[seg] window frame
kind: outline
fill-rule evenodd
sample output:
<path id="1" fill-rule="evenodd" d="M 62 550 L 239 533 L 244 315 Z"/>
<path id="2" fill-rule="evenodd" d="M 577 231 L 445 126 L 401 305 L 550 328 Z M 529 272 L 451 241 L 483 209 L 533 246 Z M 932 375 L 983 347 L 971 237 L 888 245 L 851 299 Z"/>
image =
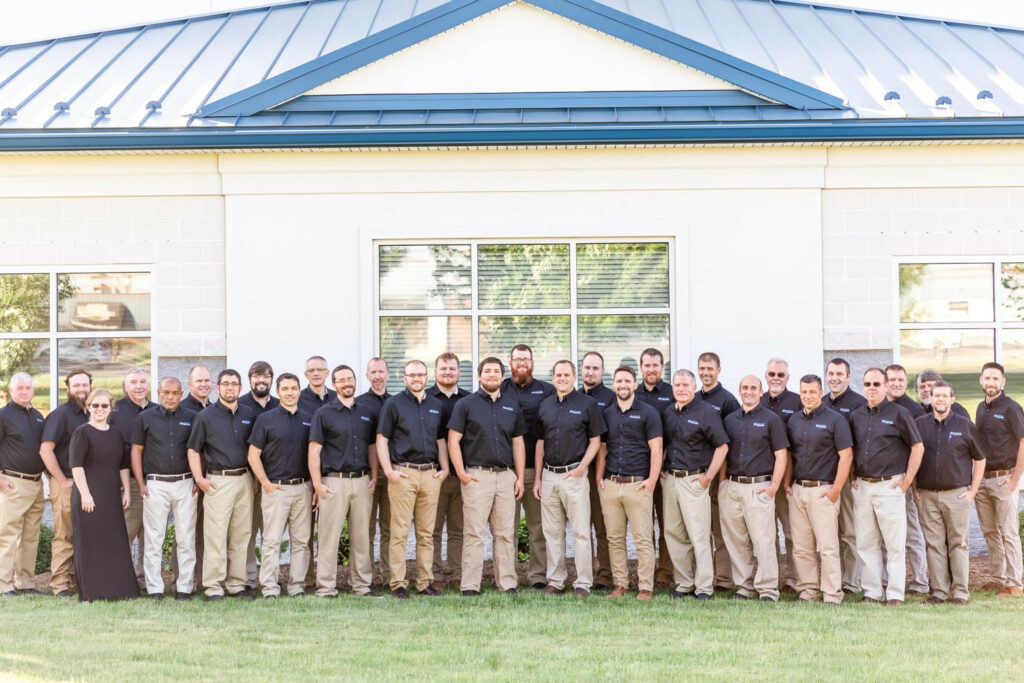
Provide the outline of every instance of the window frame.
<path id="1" fill-rule="evenodd" d="M 473 368 L 479 357 L 479 318 L 484 317 L 515 316 L 570 316 L 570 358 L 578 368 L 578 316 L 583 315 L 668 315 L 669 349 L 663 351 L 668 359 L 674 358 L 678 340 L 676 329 L 676 241 L 674 236 L 628 237 L 607 235 L 590 237 L 537 237 L 499 238 L 451 237 L 428 239 L 370 238 L 370 248 L 372 255 L 372 290 L 373 322 L 372 341 L 375 357 L 381 354 L 380 321 L 382 317 L 438 317 L 465 316 L 471 319 L 472 338 L 471 343 Z M 570 297 L 568 308 L 479 309 L 478 262 L 478 248 L 479 244 L 568 244 Z M 663 243 L 667 245 L 668 257 L 668 303 L 666 307 L 577 309 L 577 244 L 619 244 L 648 243 Z M 464 309 L 380 309 L 379 246 L 470 245 L 471 277 L 471 306 Z M 475 391 L 478 386 L 475 371 L 472 378 L 472 386 Z M 434 359 L 421 359 L 429 363 Z M 606 367 L 606 372 L 615 369 Z"/>
<path id="2" fill-rule="evenodd" d="M 0 340 L 23 339 L 48 341 L 50 350 L 49 367 L 50 381 L 49 396 L 50 412 L 58 406 L 61 379 L 58 375 L 58 342 L 63 339 L 137 338 L 150 340 L 150 386 L 151 400 L 155 393 L 155 383 L 152 378 L 158 377 L 158 359 L 154 345 L 156 337 L 155 327 L 157 304 L 157 289 L 155 285 L 156 267 L 151 264 L 105 264 L 80 265 L 0 265 L 0 275 L 19 274 L 47 274 L 49 279 L 49 330 L 45 332 L 0 332 Z M 99 273 L 121 273 L 150 275 L 150 329 L 143 331 L 90 331 L 86 333 L 79 331 L 58 331 L 57 278 L 58 274 L 94 274 Z M 4 382 L 10 378 L 0 378 Z"/>

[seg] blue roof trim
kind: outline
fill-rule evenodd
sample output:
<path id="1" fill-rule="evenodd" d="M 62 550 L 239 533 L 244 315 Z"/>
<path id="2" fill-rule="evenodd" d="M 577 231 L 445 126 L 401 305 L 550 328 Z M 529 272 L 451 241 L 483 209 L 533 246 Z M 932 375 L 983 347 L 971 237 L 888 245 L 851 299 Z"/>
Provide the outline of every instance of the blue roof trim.
<path id="1" fill-rule="evenodd" d="M 528 0 L 533 5 L 691 67 L 755 93 L 798 109 L 844 109 L 844 102 L 839 98 L 591 0 Z M 443 5 L 238 92 L 202 106 L 196 116 L 246 116 L 277 105 L 331 80 L 510 3 L 513 0 L 452 0 Z"/>
<path id="2" fill-rule="evenodd" d="M 245 128 L 111 129 L 41 130 L 0 130 L 0 151 L 171 150 L 176 149 L 396 147 L 510 145 L 725 143 L 758 142 L 802 142 L 1024 139 L 1024 117 L 998 119 L 938 120 L 844 120 L 806 121 L 625 124 L 580 125 L 576 124 L 537 125 L 510 124 L 506 125 L 449 126 L 437 125 L 371 127 Z"/>

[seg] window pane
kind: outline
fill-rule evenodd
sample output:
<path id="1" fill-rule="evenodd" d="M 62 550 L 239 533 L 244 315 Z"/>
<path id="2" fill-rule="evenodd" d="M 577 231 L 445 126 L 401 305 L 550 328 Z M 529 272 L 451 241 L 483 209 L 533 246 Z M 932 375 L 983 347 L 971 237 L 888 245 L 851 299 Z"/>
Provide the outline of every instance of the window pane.
<path id="1" fill-rule="evenodd" d="M 557 360 L 570 358 L 570 316 L 480 316 L 479 321 L 479 359 L 494 356 L 500 358 L 507 369 L 512 347 L 521 343 L 529 345 L 533 349 L 534 365 L 534 377 L 550 382 L 552 367 Z"/>
<path id="2" fill-rule="evenodd" d="M 477 250 L 478 258 L 479 308 L 483 310 L 504 309 L 565 308 L 570 307 L 569 262 L 569 248 L 567 244 L 480 244 Z"/>
<path id="3" fill-rule="evenodd" d="M 391 372 L 388 384 L 388 391 L 394 393 L 403 390 L 402 368 L 408 360 L 418 359 L 426 362 L 430 378 L 427 385 L 433 385 L 434 359 L 446 350 L 459 356 L 461 374 L 459 384 L 463 389 L 471 390 L 473 378 L 472 339 L 472 319 L 467 316 L 431 316 L 427 317 L 380 317 L 380 354 L 387 362 Z"/>
<path id="4" fill-rule="evenodd" d="M 143 331 L 151 329 L 150 308 L 151 276 L 147 273 L 92 273 L 88 274 L 58 274 L 58 331 Z"/>
<path id="5" fill-rule="evenodd" d="M 1006 370 L 1006 381 L 1005 392 L 1019 402 L 1024 401 L 1024 329 L 1005 329 L 1002 336 L 1003 344 L 1002 363 Z"/>
<path id="6" fill-rule="evenodd" d="M 994 331 L 990 329 L 969 330 L 902 330 L 900 334 L 900 363 L 907 368 L 911 387 L 908 391 L 915 395 L 916 374 L 927 367 L 936 370 L 953 385 L 957 401 L 972 409 L 984 397 L 978 380 L 981 366 L 994 358 Z"/>
<path id="7" fill-rule="evenodd" d="M 0 405 L 5 405 L 9 399 L 7 388 L 10 377 L 17 372 L 27 372 L 33 376 L 35 384 L 35 396 L 32 401 L 32 405 L 45 415 L 50 411 L 49 393 L 50 389 L 49 363 L 50 359 L 49 342 L 45 340 L 29 339 L 19 339 L 15 340 L 0 340 L 0 401 Z"/>
<path id="8" fill-rule="evenodd" d="M 1024 321 L 1024 263 L 1003 263 L 1001 269 L 1003 319 L 1007 321 Z"/>
<path id="9" fill-rule="evenodd" d="M 418 310 L 467 309 L 471 307 L 471 251 L 469 245 L 380 245 L 379 253 L 380 308 L 386 310 Z"/>
<path id="10" fill-rule="evenodd" d="M 901 264 L 899 268 L 900 308 L 900 321 L 905 322 L 919 323 L 938 322 L 978 322 L 993 321 L 994 303 L 992 287 L 993 264 Z"/>
<path id="11" fill-rule="evenodd" d="M 0 274 L 0 332 L 49 332 L 49 274 Z"/>
<path id="12" fill-rule="evenodd" d="M 125 373 L 133 367 L 141 367 L 151 372 L 151 349 L 150 340 L 145 338 L 73 338 L 58 340 L 58 378 L 64 378 L 70 369 L 80 367 L 88 371 L 93 377 L 92 387 L 109 389 L 116 400 L 123 396 L 123 382 Z M 66 401 L 66 386 L 60 380 L 60 402 Z"/>
<path id="13" fill-rule="evenodd" d="M 669 303 L 668 243 L 622 243 L 616 244 L 596 243 L 577 245 L 577 304 L 579 308 L 612 308 L 667 307 Z"/>
<path id="14" fill-rule="evenodd" d="M 601 353 L 605 360 L 604 382 L 610 385 L 613 371 L 620 365 L 627 365 L 638 371 L 638 382 L 643 380 L 639 377 L 639 356 L 643 350 L 650 347 L 660 349 L 666 358 L 665 379 L 671 378 L 669 315 L 578 315 L 578 358 L 581 362 L 585 354 L 593 350 Z"/>

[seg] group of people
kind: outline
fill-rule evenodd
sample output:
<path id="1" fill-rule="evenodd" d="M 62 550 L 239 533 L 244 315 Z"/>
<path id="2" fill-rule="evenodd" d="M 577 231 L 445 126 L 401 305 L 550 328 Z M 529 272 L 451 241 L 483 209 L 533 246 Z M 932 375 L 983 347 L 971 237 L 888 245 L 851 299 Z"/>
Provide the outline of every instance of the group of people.
<path id="1" fill-rule="evenodd" d="M 306 388 L 292 372 L 278 375 L 262 360 L 249 367 L 246 395 L 239 372 L 227 368 L 214 379 L 204 365 L 191 368 L 186 387 L 175 377 L 161 378 L 153 405 L 146 371 L 133 368 L 124 379 L 125 398 L 116 401 L 81 368 L 66 375 L 68 400 L 44 418 L 32 406 L 33 378 L 20 372 L 9 379 L 10 402 L 0 410 L 0 596 L 34 593 L 34 570 L 44 498 L 41 476 L 48 474 L 54 525 L 50 587 L 57 596 L 92 600 L 136 597 L 140 579 L 151 598 L 163 598 L 162 547 L 171 513 L 175 524 L 176 599 L 188 600 L 199 583 L 209 602 L 231 597 L 281 596 L 280 551 L 287 530 L 290 556 L 286 595 L 338 596 L 338 548 L 343 526 L 349 524 L 349 585 L 353 595 L 374 596 L 374 534 L 380 529 L 380 574 L 392 597 L 409 598 L 405 549 L 411 529 L 415 535 L 415 593 L 437 597 L 446 585 L 469 597 L 481 593 L 486 531 L 493 537 L 493 581 L 501 592 L 517 592 L 516 531 L 525 512 L 530 553 L 526 584 L 551 595 L 570 590 L 565 545 L 572 529 L 577 599 L 604 588 L 611 599 L 630 594 L 626 534 L 631 534 L 638 558 L 637 599 L 649 600 L 659 583 L 674 598 L 710 599 L 716 592 L 773 602 L 790 589 L 802 600 L 840 603 L 847 594 L 862 594 L 861 602 L 901 605 L 907 591 L 928 594 L 927 602 L 965 604 L 969 598 L 967 537 L 970 505 L 975 503 L 991 559 L 992 579 L 982 587 L 1004 597 L 1021 596 L 1021 544 L 1017 529 L 1017 490 L 1024 467 L 1024 412 L 1004 391 L 1005 373 L 999 363 L 985 363 L 979 378 L 985 395 L 972 421 L 939 373 L 924 371 L 918 377 L 919 404 L 907 396 L 907 372 L 897 364 L 864 372 L 862 396 L 850 388 L 850 365 L 839 357 L 828 362 L 823 376 L 804 374 L 793 393 L 787 361 L 773 357 L 762 378 L 745 375 L 735 396 L 718 381 L 722 363 L 714 352 L 699 355 L 696 373 L 682 368 L 666 383 L 663 353 L 652 347 L 641 352 L 639 367 L 617 366 L 607 387 L 603 356 L 591 351 L 576 363 L 556 361 L 550 384 L 536 379 L 530 346 L 514 346 L 508 367 L 496 356 L 479 361 L 475 393 L 459 389 L 459 358 L 448 352 L 435 359 L 432 387 L 425 362 L 413 359 L 402 367 L 404 391 L 388 394 L 389 367 L 380 357 L 366 364 L 367 392 L 356 395 L 356 370 L 313 356 L 305 364 Z M 130 545 L 137 540 L 139 561 L 134 567 Z"/>

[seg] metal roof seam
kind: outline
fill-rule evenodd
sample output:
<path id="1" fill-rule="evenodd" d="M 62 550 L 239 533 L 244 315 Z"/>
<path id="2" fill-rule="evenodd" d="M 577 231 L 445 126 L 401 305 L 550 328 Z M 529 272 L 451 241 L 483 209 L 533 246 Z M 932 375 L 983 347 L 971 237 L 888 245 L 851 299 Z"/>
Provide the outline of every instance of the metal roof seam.
<path id="1" fill-rule="evenodd" d="M 789 21 L 779 9 L 773 1 L 769 0 L 767 4 L 771 7 L 776 15 L 785 26 L 796 43 L 803 49 L 805 53 L 815 65 L 821 75 L 825 75 L 825 71 L 822 65 L 814 55 L 803 40 L 801 40 L 798 34 L 793 28 Z"/>
<path id="2" fill-rule="evenodd" d="M 194 118 L 225 79 L 235 64 L 251 43 L 253 39 L 259 32 L 270 16 L 271 12 L 265 12 L 260 21 L 218 78 L 207 94 L 200 103 L 195 114 L 190 118 Z"/>
<path id="3" fill-rule="evenodd" d="M 305 8 L 286 38 L 282 42 L 280 47 L 268 66 L 259 82 L 266 80 L 283 53 L 294 36 L 300 25 L 307 15 L 313 3 L 311 2 L 306 4 Z"/>
<path id="4" fill-rule="evenodd" d="M 733 4 L 737 12 L 742 19 L 747 29 L 758 44 L 766 57 L 771 64 L 774 71 L 781 73 L 781 69 L 779 68 L 778 64 L 771 54 L 767 46 L 754 29 L 744 9 L 742 4 L 738 2 L 734 2 Z"/>
<path id="5" fill-rule="evenodd" d="M 0 90 L 26 69 L 38 60 L 53 47 L 57 44 L 58 40 L 52 40 L 48 45 L 34 55 L 24 64 L 13 72 L 9 77 L 0 82 Z"/>
<path id="6" fill-rule="evenodd" d="M 347 2 L 343 2 L 329 31 L 328 30 L 322 43 L 316 54 L 316 58 L 321 57 L 334 32 L 337 28 L 346 9 L 350 4 Z"/>
<path id="7" fill-rule="evenodd" d="M 48 78 L 39 85 L 18 104 L 14 108 L 16 112 L 22 108 L 72 65 L 82 54 L 94 45 L 99 40 L 99 36 L 95 37 L 85 46 Z"/>

